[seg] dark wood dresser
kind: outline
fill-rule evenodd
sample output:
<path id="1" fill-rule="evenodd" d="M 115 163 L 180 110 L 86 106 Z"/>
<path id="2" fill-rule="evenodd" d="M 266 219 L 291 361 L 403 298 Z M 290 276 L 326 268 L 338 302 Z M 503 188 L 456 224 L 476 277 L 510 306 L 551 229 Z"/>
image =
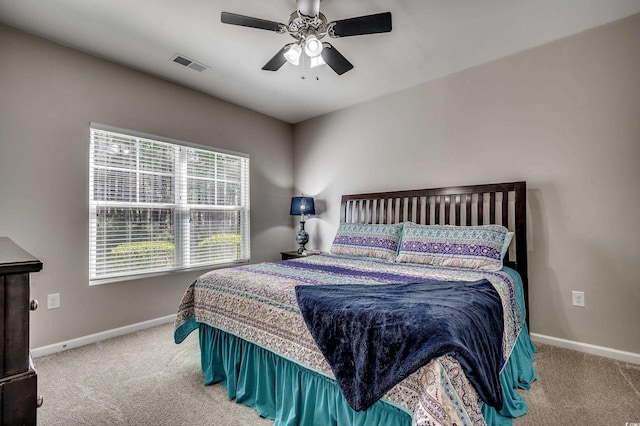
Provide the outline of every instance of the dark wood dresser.
<path id="1" fill-rule="evenodd" d="M 38 405 L 37 390 L 37 375 L 29 351 L 29 311 L 37 309 L 37 301 L 30 299 L 30 273 L 40 271 L 43 266 L 41 262 L 6 237 L 0 237 L 0 306 L 2 310 L 0 317 L 0 424 L 4 426 L 36 425 L 36 410 Z"/>

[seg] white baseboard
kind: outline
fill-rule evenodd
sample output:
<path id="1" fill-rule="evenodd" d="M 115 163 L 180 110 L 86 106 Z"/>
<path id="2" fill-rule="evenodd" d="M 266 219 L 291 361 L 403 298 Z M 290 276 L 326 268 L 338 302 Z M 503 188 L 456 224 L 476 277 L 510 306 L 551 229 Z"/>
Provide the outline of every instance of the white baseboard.
<path id="1" fill-rule="evenodd" d="M 554 337 L 533 333 L 529 333 L 532 341 L 573 350 L 581 352 L 604 357 L 631 363 L 640 364 L 640 354 L 618 350 L 610 348 L 579 342 Z"/>
<path id="2" fill-rule="evenodd" d="M 167 316 L 134 324 L 78 338 L 63 342 L 37 348 L 31 350 L 31 354 L 34 358 L 94 343 L 111 338 L 157 326 L 172 322 L 176 319 L 176 314 L 172 314 Z"/>

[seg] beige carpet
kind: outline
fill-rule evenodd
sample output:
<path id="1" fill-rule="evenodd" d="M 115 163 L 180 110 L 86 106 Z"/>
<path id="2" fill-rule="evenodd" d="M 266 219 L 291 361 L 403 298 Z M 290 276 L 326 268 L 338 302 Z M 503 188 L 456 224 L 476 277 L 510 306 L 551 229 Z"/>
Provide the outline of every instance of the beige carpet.
<path id="1" fill-rule="evenodd" d="M 273 425 L 272 421 L 260 418 L 253 409 L 229 401 L 225 389 L 219 385 L 204 387 L 200 369 L 197 331 L 193 333 L 180 345 L 173 344 L 173 327 L 169 324 L 35 359 L 38 376 L 38 393 L 44 397 L 44 404 L 38 411 L 38 425 L 45 426 L 114 425 L 153 425 L 180 426 L 219 425 L 224 426 Z"/>
<path id="2" fill-rule="evenodd" d="M 547 345 L 536 344 L 537 350 L 534 363 L 538 377 L 529 390 L 521 392 L 529 404 L 528 414 L 514 421 L 514 426 L 557 425 L 610 426 L 640 426 L 640 365 L 626 363 Z"/>
<path id="3" fill-rule="evenodd" d="M 168 324 L 120 337 L 36 359 L 40 395 L 44 396 L 44 404 L 38 411 L 38 424 L 42 426 L 55 425 L 185 425 L 260 426 L 273 425 L 272 421 L 260 418 L 252 409 L 228 400 L 225 390 L 219 385 L 206 387 L 202 385 L 197 336 L 194 332 L 180 346 L 173 343 L 172 326 Z M 620 425 L 635 422 L 640 423 L 640 366 L 619 362 L 544 345 L 537 345 L 536 364 L 539 378 L 529 391 L 522 392 L 529 403 L 529 414 L 515 421 L 514 426 L 537 425 Z"/>

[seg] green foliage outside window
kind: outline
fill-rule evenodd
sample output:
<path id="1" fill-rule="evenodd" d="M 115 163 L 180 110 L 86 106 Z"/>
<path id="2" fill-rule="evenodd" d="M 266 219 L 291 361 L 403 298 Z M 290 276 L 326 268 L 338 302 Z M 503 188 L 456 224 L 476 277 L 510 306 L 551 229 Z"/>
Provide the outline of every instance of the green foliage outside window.
<path id="1" fill-rule="evenodd" d="M 117 266 L 120 262 L 131 263 L 130 260 L 135 259 L 140 261 L 126 267 L 129 269 L 138 270 L 145 269 L 170 267 L 175 265 L 175 251 L 174 244 L 170 242 L 154 241 L 148 242 L 137 242 L 120 244 L 112 250 L 112 255 L 110 259 L 112 265 L 117 268 Z"/>
<path id="2" fill-rule="evenodd" d="M 203 240 L 198 245 L 201 257 L 203 255 L 209 257 L 213 260 L 218 260 L 226 258 L 239 258 L 241 254 L 240 250 L 241 244 L 241 236 L 237 234 L 214 234 Z"/>
<path id="3" fill-rule="evenodd" d="M 127 269 L 137 270 L 172 267 L 175 263 L 175 248 L 173 243 L 161 241 L 151 241 L 147 242 L 122 243 L 111 251 L 110 263 L 116 271 L 119 264 L 128 264 Z M 201 241 L 197 245 L 197 253 L 191 253 L 197 258 L 209 261 L 224 260 L 240 257 L 241 237 L 237 234 L 214 234 Z"/>

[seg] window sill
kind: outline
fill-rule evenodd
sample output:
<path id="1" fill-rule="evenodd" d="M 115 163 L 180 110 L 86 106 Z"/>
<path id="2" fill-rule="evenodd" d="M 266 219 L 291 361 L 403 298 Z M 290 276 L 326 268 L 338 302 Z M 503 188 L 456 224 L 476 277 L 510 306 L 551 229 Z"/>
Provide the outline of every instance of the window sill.
<path id="1" fill-rule="evenodd" d="M 89 286 L 93 286 L 128 281 L 135 281 L 149 278 L 174 275 L 186 272 L 211 271 L 211 270 L 222 269 L 250 263 L 250 259 L 245 259 L 227 263 L 212 264 L 194 267 L 192 268 L 185 268 L 169 270 L 165 270 L 146 273 L 117 276 L 101 279 L 97 279 L 89 280 Z"/>

